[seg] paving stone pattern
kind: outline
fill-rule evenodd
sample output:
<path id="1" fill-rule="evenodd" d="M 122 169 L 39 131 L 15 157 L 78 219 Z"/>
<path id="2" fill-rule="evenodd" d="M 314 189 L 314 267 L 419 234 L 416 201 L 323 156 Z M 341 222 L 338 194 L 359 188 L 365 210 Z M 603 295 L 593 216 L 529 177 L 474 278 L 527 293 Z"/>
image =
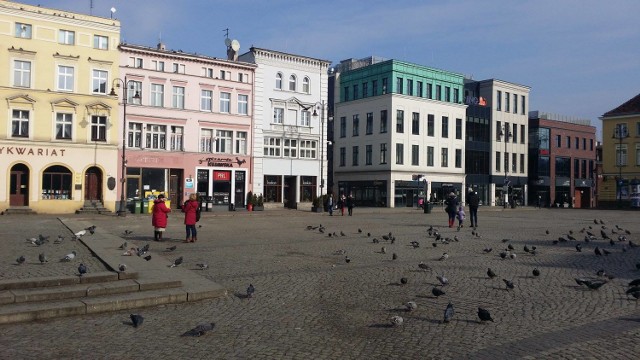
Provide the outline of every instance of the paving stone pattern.
<path id="1" fill-rule="evenodd" d="M 624 294 L 627 282 L 640 276 L 634 265 L 640 261 L 640 248 L 621 251 L 626 242 L 618 242 L 613 246 L 602 240 L 583 244 L 583 253 L 576 252 L 574 240 L 553 245 L 552 241 L 572 230 L 580 240 L 585 236 L 577 231 L 591 225 L 599 235 L 600 225 L 593 224 L 593 218 L 604 219 L 609 235 L 616 224 L 632 232 L 626 237 L 640 244 L 640 215 L 633 212 L 566 209 L 480 209 L 478 239 L 466 227 L 458 231 L 445 227 L 447 215 L 437 209 L 429 215 L 413 209 L 355 209 L 352 218 L 292 210 L 254 212 L 204 213 L 196 244 L 183 244 L 184 228 L 180 214 L 171 214 L 165 242 L 155 243 L 148 215 L 86 217 L 99 230 L 121 235 L 124 230 L 134 231 L 126 240 L 139 246 L 149 242 L 153 261 L 171 262 L 179 256 L 185 257 L 182 265 L 230 289 L 230 296 L 220 299 L 137 310 L 146 320 L 137 330 L 128 324 L 128 311 L 0 326 L 0 347 L 5 358 L 92 358 L 123 359 L 146 358 L 268 359 L 315 359 L 530 358 L 637 358 L 640 312 L 637 301 Z M 0 217 L 7 250 L 2 252 L 3 278 L 25 276 L 21 271 L 33 267 L 59 271 L 52 267 L 29 264 L 19 267 L 11 264 L 18 255 L 5 253 L 25 250 L 23 230 L 8 230 L 15 217 Z M 599 268 L 616 277 L 595 292 L 576 285 L 574 276 L 595 276 Z M 217 328 L 199 339 L 178 336 L 199 323 L 214 321 Z M 30 216 L 23 225 L 37 236 L 41 223 L 61 231 L 53 218 Z M 430 224 L 439 228 L 443 237 L 459 236 L 460 241 L 432 246 L 433 239 L 425 233 Z M 430 290 L 438 284 L 435 274 L 445 274 L 451 283 L 441 289 L 447 294 L 435 299 Z M 480 324 L 476 314 L 479 306 L 489 310 L 496 322 Z M 515 247 L 516 259 L 502 260 L 497 254 L 510 243 Z M 449 300 L 455 307 L 455 316 L 449 324 L 440 323 Z M 403 326 L 391 327 L 389 319 L 396 314 L 405 318 Z M 596 257 L 593 250 L 596 245 L 613 252 L 608 256 Z M 254 297 L 248 300 L 244 295 L 249 282 L 257 288 Z M 413 312 L 404 311 L 406 301 L 415 301 L 419 307 Z M 538 247 L 536 256 L 523 252 L 524 245 Z M 380 238 L 391 231 L 397 240 L 392 244 Z M 516 289 L 506 290 L 502 278 L 513 280 Z M 485 274 L 489 266 L 499 275 L 491 281 Z M 433 268 L 432 272 L 417 268 L 421 260 Z M 196 263 L 209 263 L 209 270 L 197 270 Z M 322 224 L 326 233 L 305 228 Z M 530 274 L 535 266 L 542 272 L 537 279 Z M 409 243 L 414 240 L 421 243 L 415 250 Z M 178 246 L 174 252 L 164 251 L 170 245 Z M 488 246 L 494 249 L 487 255 L 482 250 Z M 406 286 L 399 283 L 402 276 L 408 279 Z M 341 250 L 352 260 L 347 264 Z M 447 251 L 449 259 L 438 260 Z"/>

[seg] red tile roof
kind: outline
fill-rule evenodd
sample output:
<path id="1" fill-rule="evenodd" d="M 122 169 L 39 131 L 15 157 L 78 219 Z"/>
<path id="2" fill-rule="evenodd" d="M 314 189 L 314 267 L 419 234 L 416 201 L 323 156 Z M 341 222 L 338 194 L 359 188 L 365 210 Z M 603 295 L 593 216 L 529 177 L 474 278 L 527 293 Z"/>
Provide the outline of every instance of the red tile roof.
<path id="1" fill-rule="evenodd" d="M 627 101 L 614 109 L 604 113 L 603 117 L 611 117 L 629 115 L 636 114 L 640 114 L 640 93 L 633 98 Z"/>

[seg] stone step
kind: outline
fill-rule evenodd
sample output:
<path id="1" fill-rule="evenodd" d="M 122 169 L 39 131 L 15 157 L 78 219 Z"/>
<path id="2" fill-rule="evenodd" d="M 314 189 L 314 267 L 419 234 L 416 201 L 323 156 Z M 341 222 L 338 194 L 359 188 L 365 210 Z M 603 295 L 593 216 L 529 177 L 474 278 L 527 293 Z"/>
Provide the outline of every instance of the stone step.
<path id="1" fill-rule="evenodd" d="M 12 208 L 8 208 L 2 213 L 5 215 L 37 215 L 37 213 L 30 208 L 26 207 L 10 207 Z"/>
<path id="2" fill-rule="evenodd" d="M 79 276 L 61 276 L 43 277 L 19 279 L 0 280 L 0 290 L 25 289 L 35 288 L 54 287 L 78 284 L 87 284 L 112 281 L 117 281 L 120 275 L 116 272 L 105 271 L 103 272 L 88 273 L 81 277 Z"/>

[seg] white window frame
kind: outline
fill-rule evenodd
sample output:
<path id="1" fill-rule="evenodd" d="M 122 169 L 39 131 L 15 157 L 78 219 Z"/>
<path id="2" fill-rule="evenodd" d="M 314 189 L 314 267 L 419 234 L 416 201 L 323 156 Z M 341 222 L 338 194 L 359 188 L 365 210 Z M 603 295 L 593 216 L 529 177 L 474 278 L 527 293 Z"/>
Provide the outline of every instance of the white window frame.
<path id="1" fill-rule="evenodd" d="M 266 137 L 264 139 L 264 156 L 267 157 L 281 157 L 281 150 L 282 138 Z"/>
<path id="2" fill-rule="evenodd" d="M 126 146 L 129 148 L 142 148 L 143 127 L 143 123 L 132 122 L 128 122 L 127 138 L 127 142 Z"/>
<path id="3" fill-rule="evenodd" d="M 93 115 L 90 117 L 91 123 L 91 128 L 90 141 L 97 142 L 95 141 L 106 142 L 107 140 L 107 124 L 108 120 L 106 116 Z M 97 136 L 93 137 L 94 129 Z"/>
<path id="4" fill-rule="evenodd" d="M 292 74 L 291 76 L 290 74 L 289 81 L 288 89 L 289 91 L 293 91 L 295 92 L 297 88 L 297 79 L 296 75 Z"/>
<path id="5" fill-rule="evenodd" d="M 213 152 L 214 133 L 214 129 L 201 129 L 200 134 L 200 152 L 211 153 Z"/>
<path id="6" fill-rule="evenodd" d="M 58 38 L 58 42 L 59 44 L 70 45 L 74 45 L 75 43 L 75 31 L 60 29 L 59 32 Z"/>
<path id="7" fill-rule="evenodd" d="M 102 94 L 106 95 L 107 91 L 109 75 L 108 71 L 99 69 L 92 69 L 92 93 L 97 94 Z"/>
<path id="8" fill-rule="evenodd" d="M 248 147 L 247 146 L 247 139 L 248 135 L 247 132 L 241 131 L 237 131 L 235 134 L 235 153 L 241 155 L 246 155 Z"/>
<path id="9" fill-rule="evenodd" d="M 160 107 L 164 107 L 164 85 L 162 84 L 157 84 L 151 83 L 153 84 L 150 84 L 151 89 L 150 94 L 150 106 Z"/>
<path id="10" fill-rule="evenodd" d="M 108 50 L 108 46 L 109 38 L 106 36 L 98 35 L 94 34 L 94 49 L 107 50 Z"/>
<path id="11" fill-rule="evenodd" d="M 172 104 L 173 108 L 180 109 L 184 109 L 185 103 L 185 87 L 175 86 L 173 88 L 172 100 Z"/>
<path id="12" fill-rule="evenodd" d="M 230 113 L 230 105 L 231 93 L 227 92 L 220 92 L 220 96 L 219 100 L 220 104 L 219 112 L 222 113 Z"/>
<path id="13" fill-rule="evenodd" d="M 238 94 L 238 105 L 237 103 L 238 110 L 238 114 L 243 115 L 248 115 L 248 95 L 242 94 Z"/>
<path id="14" fill-rule="evenodd" d="M 297 158 L 298 156 L 298 140 L 296 139 L 292 139 L 286 138 L 284 139 L 283 148 L 283 156 L 287 158 Z"/>
<path id="15" fill-rule="evenodd" d="M 75 75 L 75 68 L 71 66 L 61 65 L 57 65 L 57 89 L 60 91 L 66 91 L 70 92 L 74 91 Z"/>
<path id="16" fill-rule="evenodd" d="M 212 111 L 213 109 L 212 104 L 213 106 L 213 90 L 201 89 L 200 106 L 200 110 L 203 111 Z"/>
<path id="17" fill-rule="evenodd" d="M 31 39 L 32 37 L 32 25 L 30 24 L 16 22 L 15 25 L 15 37 L 27 39 Z"/>
<path id="18" fill-rule="evenodd" d="M 308 110 L 302 110 L 301 113 L 300 125 L 303 126 L 309 127 L 311 126 L 310 122 L 311 114 Z"/>
<path id="19" fill-rule="evenodd" d="M 616 144 L 615 147 L 615 155 L 616 153 L 615 162 L 617 167 L 626 166 L 627 166 L 628 162 L 628 149 L 627 144 Z"/>
<path id="20" fill-rule="evenodd" d="M 299 143 L 299 158 L 313 159 L 317 159 L 317 141 L 313 140 L 300 140 Z"/>
<path id="21" fill-rule="evenodd" d="M 162 72 L 164 72 L 165 67 L 163 66 L 165 65 L 164 61 L 154 60 L 152 60 L 152 65 L 154 69 L 154 70 Z"/>
<path id="22" fill-rule="evenodd" d="M 141 102 L 142 86 L 142 82 L 138 81 L 129 80 L 128 82 L 127 97 L 127 103 L 129 104 L 133 104 L 135 103 L 140 104 Z M 134 97 L 136 93 L 137 93 L 140 98 L 141 99 L 134 99 Z"/>
<path id="23" fill-rule="evenodd" d="M 56 116 L 55 121 L 55 133 L 54 138 L 57 140 L 72 140 L 73 132 L 72 133 L 73 121 L 73 114 L 71 113 L 58 112 L 54 115 Z M 61 136 L 58 134 L 61 133 Z"/>
<path id="24" fill-rule="evenodd" d="M 302 87 L 302 92 L 308 94 L 310 93 L 310 81 L 309 77 L 304 77 Z"/>
<path id="25" fill-rule="evenodd" d="M 31 111 L 27 110 L 19 109 L 12 109 L 11 134 L 11 138 L 29 138 L 30 136 L 29 132 L 31 127 L 30 124 L 30 119 Z"/>
<path id="26" fill-rule="evenodd" d="M 283 74 L 281 73 L 277 73 L 276 75 L 275 84 L 275 88 L 279 90 L 282 90 Z"/>
<path id="27" fill-rule="evenodd" d="M 31 79 L 32 65 L 31 61 L 28 61 L 17 59 L 13 61 L 14 68 L 13 75 L 14 73 L 13 86 L 18 87 L 31 88 Z"/>
<path id="28" fill-rule="evenodd" d="M 273 123 L 278 124 L 283 124 L 284 116 L 284 108 L 278 107 L 274 107 L 273 116 Z"/>
<path id="29" fill-rule="evenodd" d="M 147 124 L 145 134 L 145 148 L 149 149 L 160 150 L 166 150 L 167 125 Z"/>
<path id="30" fill-rule="evenodd" d="M 217 153 L 232 154 L 233 150 L 233 131 L 225 130 L 216 130 L 215 148 L 215 152 Z"/>
<path id="31" fill-rule="evenodd" d="M 170 150 L 173 151 L 182 151 L 185 149 L 183 148 L 184 142 L 183 143 L 184 136 L 184 128 L 180 126 L 171 126 L 170 129 Z"/>

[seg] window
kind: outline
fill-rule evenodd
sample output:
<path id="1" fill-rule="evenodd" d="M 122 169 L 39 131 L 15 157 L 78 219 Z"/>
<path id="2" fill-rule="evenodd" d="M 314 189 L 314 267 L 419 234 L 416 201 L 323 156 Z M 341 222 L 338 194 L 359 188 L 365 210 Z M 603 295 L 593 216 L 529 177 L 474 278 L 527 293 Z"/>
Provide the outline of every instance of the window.
<path id="1" fill-rule="evenodd" d="M 363 83 L 362 84 L 362 98 L 366 98 L 368 95 L 368 84 L 369 83 L 365 82 Z"/>
<path id="2" fill-rule="evenodd" d="M 571 162 L 569 157 L 556 157 L 555 160 L 555 165 L 556 179 L 559 177 L 565 177 L 569 178 L 571 175 Z"/>
<path id="3" fill-rule="evenodd" d="M 581 160 L 581 178 L 586 179 L 587 177 L 587 160 Z"/>
<path id="4" fill-rule="evenodd" d="M 216 130 L 215 148 L 215 152 L 222 153 L 231 154 L 233 150 L 233 142 L 232 144 L 233 133 L 232 131 L 222 130 Z"/>
<path id="5" fill-rule="evenodd" d="M 92 115 L 91 118 L 91 141 L 106 141 L 106 130 L 107 120 L 106 116 L 102 116 Z"/>
<path id="6" fill-rule="evenodd" d="M 341 147 L 340 149 L 339 160 L 339 165 L 340 167 L 344 167 L 346 164 L 346 149 L 345 147 Z"/>
<path id="7" fill-rule="evenodd" d="M 276 157 L 281 157 L 281 147 L 282 139 L 278 138 L 273 138 L 265 137 L 264 142 L 264 154 L 265 156 Z"/>
<path id="8" fill-rule="evenodd" d="M 14 60 L 14 86 L 21 87 L 30 87 L 31 64 L 32 63 L 28 61 Z"/>
<path id="9" fill-rule="evenodd" d="M 301 112 L 301 126 L 305 126 L 309 127 L 310 125 L 311 112 L 304 110 L 302 111 Z"/>
<path id="10" fill-rule="evenodd" d="M 220 70 L 220 73 L 219 78 L 223 80 L 231 80 L 231 73 L 230 71 Z"/>
<path id="11" fill-rule="evenodd" d="M 372 165 L 372 145 L 366 145 L 365 150 L 365 165 Z"/>
<path id="12" fill-rule="evenodd" d="M 520 154 L 520 173 L 524 173 L 525 171 L 525 156 L 524 154 Z"/>
<path id="13" fill-rule="evenodd" d="M 461 161 L 462 163 L 462 150 L 460 149 L 455 149 L 455 168 L 462 168 Z"/>
<path id="14" fill-rule="evenodd" d="M 412 145 L 412 151 L 411 164 L 415 166 L 418 166 L 419 164 L 419 145 Z"/>
<path id="15" fill-rule="evenodd" d="M 180 66 L 179 65 L 181 64 L 176 63 L 172 63 L 172 69 L 173 73 L 179 73 Z M 213 71 L 213 69 L 210 70 Z M 211 75 L 210 77 L 212 77 Z"/>
<path id="16" fill-rule="evenodd" d="M 407 94 L 411 96 L 413 96 L 413 80 L 409 79 L 407 79 Z"/>
<path id="17" fill-rule="evenodd" d="M 427 136 L 432 136 L 433 138 L 435 131 L 435 116 L 432 114 L 428 114 L 427 125 Z"/>
<path id="18" fill-rule="evenodd" d="M 383 78 L 382 81 L 382 93 L 383 95 L 387 93 L 388 89 L 388 80 L 387 78 Z"/>
<path id="19" fill-rule="evenodd" d="M 180 109 L 184 109 L 185 95 L 185 89 L 184 87 L 180 87 L 174 86 L 173 89 L 172 106 L 175 108 Z"/>
<path id="20" fill-rule="evenodd" d="M 510 112 L 510 93 L 506 92 L 505 93 L 505 112 Z"/>
<path id="21" fill-rule="evenodd" d="M 378 81 L 376 80 L 372 80 L 372 96 L 377 96 L 378 94 Z"/>
<path id="22" fill-rule="evenodd" d="M 285 109 L 276 107 L 274 110 L 273 122 L 277 124 L 281 124 L 283 123 L 284 111 L 284 110 Z"/>
<path id="23" fill-rule="evenodd" d="M 525 144 L 525 137 L 526 133 L 525 129 L 525 125 L 520 125 L 520 142 L 521 144 Z"/>
<path id="24" fill-rule="evenodd" d="M 381 143 L 380 146 L 380 164 L 386 164 L 387 162 L 387 144 L 385 143 Z"/>
<path id="25" fill-rule="evenodd" d="M 444 167 L 448 167 L 448 148 L 442 148 L 441 151 L 441 166 Z"/>
<path id="26" fill-rule="evenodd" d="M 580 163 L 579 159 L 574 159 L 574 163 L 573 170 L 574 176 L 573 174 L 574 179 L 578 179 L 579 178 L 580 170 L 579 172 L 580 168 L 579 163 Z"/>
<path id="27" fill-rule="evenodd" d="M 541 176 L 549 176 L 550 174 L 550 160 L 549 156 L 539 156 L 538 159 L 538 175 Z"/>
<path id="28" fill-rule="evenodd" d="M 359 136 L 359 114 L 355 114 L 354 116 L 353 114 L 352 132 L 352 136 Z"/>
<path id="29" fill-rule="evenodd" d="M 460 103 L 459 91 L 460 90 L 456 88 L 455 90 L 454 88 L 454 95 L 453 102 L 456 103 Z"/>
<path id="30" fill-rule="evenodd" d="M 359 155 L 359 147 L 357 146 L 353 146 L 352 149 L 352 166 L 357 166 L 359 165 L 358 161 Z"/>
<path id="31" fill-rule="evenodd" d="M 446 102 L 450 102 L 451 98 L 450 100 L 450 88 L 451 87 L 447 86 L 445 88 L 445 100 Z"/>
<path id="32" fill-rule="evenodd" d="M 72 123 L 73 115 L 69 113 L 56 113 L 56 121 L 55 125 L 56 131 L 56 139 L 61 140 L 72 140 Z"/>
<path id="33" fill-rule="evenodd" d="M 235 144 L 235 152 L 236 154 L 245 155 L 247 154 L 247 132 L 242 131 L 238 131 L 237 133 L 236 131 Z"/>
<path id="34" fill-rule="evenodd" d="M 237 106 L 238 108 L 237 113 L 243 115 L 247 115 L 248 113 L 248 95 L 240 94 L 238 96 L 238 102 Z"/>
<path id="35" fill-rule="evenodd" d="M 238 80 L 239 82 L 248 83 L 249 81 L 249 77 L 247 73 L 238 73 Z"/>
<path id="36" fill-rule="evenodd" d="M 396 92 L 399 94 L 403 94 L 403 82 L 404 82 L 403 78 L 398 77 L 396 80 L 397 80 L 396 85 Z"/>
<path id="37" fill-rule="evenodd" d="M 15 36 L 21 38 L 31 39 L 32 37 L 32 25 L 23 23 L 17 23 L 16 21 L 15 26 Z"/>
<path id="38" fill-rule="evenodd" d="M 221 92 L 220 95 L 220 109 L 219 109 L 221 113 L 229 113 L 230 111 L 230 95 L 232 94 L 225 92 Z"/>
<path id="39" fill-rule="evenodd" d="M 264 176 L 264 201 L 267 202 L 277 203 L 282 202 L 282 176 Z"/>
<path id="40" fill-rule="evenodd" d="M 132 148 L 141 148 L 142 146 L 141 142 L 142 136 L 142 124 L 140 123 L 129 122 L 128 125 L 127 143 L 127 147 Z"/>
<path id="41" fill-rule="evenodd" d="M 29 132 L 30 112 L 26 110 L 12 110 L 12 137 L 23 137 L 25 138 L 29 137 Z"/>
<path id="42" fill-rule="evenodd" d="M 101 70 L 95 70 L 95 68 L 92 72 L 93 76 L 92 77 L 92 92 L 100 94 L 107 94 L 108 72 Z"/>
<path id="43" fill-rule="evenodd" d="M 640 166 L 640 143 L 636 143 L 635 155 L 636 161 L 636 166 Z"/>
<path id="44" fill-rule="evenodd" d="M 369 135 L 373 133 L 373 113 L 367 113 L 366 116 L 366 128 L 365 130 L 367 135 Z"/>
<path id="45" fill-rule="evenodd" d="M 183 127 L 175 126 L 171 126 L 170 129 L 171 130 L 170 137 L 170 150 L 173 151 L 180 151 L 184 150 L 183 147 L 183 139 L 184 129 Z"/>
<path id="46" fill-rule="evenodd" d="M 444 116 L 442 118 L 442 138 L 448 138 L 448 117 Z"/>
<path id="47" fill-rule="evenodd" d="M 513 113 L 516 114 L 518 113 L 518 96 L 517 94 L 513 94 Z"/>
<path id="48" fill-rule="evenodd" d="M 166 126 L 162 125 L 147 125 L 146 138 L 146 148 L 151 149 L 155 149 L 162 150 L 166 149 Z"/>
<path id="49" fill-rule="evenodd" d="M 211 153 L 213 150 L 213 140 L 214 142 L 213 130 L 209 129 L 202 129 L 201 131 L 200 142 L 200 151 L 203 152 Z M 265 154 L 266 156 L 266 151 Z"/>
<path id="50" fill-rule="evenodd" d="M 501 154 L 500 152 L 496 152 L 495 163 L 495 170 L 496 172 L 500 172 L 501 170 Z"/>
<path id="51" fill-rule="evenodd" d="M 297 80 L 295 75 L 291 75 L 289 79 L 289 90 L 292 91 L 296 91 L 297 85 Z"/>
<path id="52" fill-rule="evenodd" d="M 94 35 L 94 45 L 93 45 L 95 49 L 106 50 L 108 50 L 108 37 L 104 36 L 96 35 Z"/>
<path id="53" fill-rule="evenodd" d="M 524 115 L 525 115 L 525 106 L 526 100 L 525 96 L 521 96 L 521 108 L 520 106 L 521 114 Z"/>
<path id="54" fill-rule="evenodd" d="M 310 81 L 308 77 L 303 78 L 302 91 L 307 94 L 311 93 L 310 92 Z"/>
<path id="55" fill-rule="evenodd" d="M 429 99 L 433 99 L 433 97 L 432 84 L 428 83 L 427 82 L 426 93 L 426 97 Z"/>
<path id="56" fill-rule="evenodd" d="M 141 58 L 133 57 L 128 58 L 130 59 L 131 66 L 135 67 L 136 68 L 143 68 L 143 59 Z"/>
<path id="57" fill-rule="evenodd" d="M 151 106 L 162 107 L 164 106 L 164 85 L 160 84 L 151 84 L 151 99 L 150 104 Z"/>
<path id="58" fill-rule="evenodd" d="M 162 61 L 152 60 L 152 65 L 154 70 L 164 72 L 164 65 L 165 65 L 164 61 Z"/>
<path id="59" fill-rule="evenodd" d="M 504 129 L 506 133 L 505 135 L 504 133 L 504 142 L 509 142 L 509 138 L 513 135 L 510 132 L 511 130 L 509 122 L 505 122 L 504 125 Z"/>
<path id="60" fill-rule="evenodd" d="M 512 153 L 512 164 L 511 169 L 512 173 L 516 173 L 517 171 L 517 155 L 516 153 Z"/>
<path id="61" fill-rule="evenodd" d="M 594 140 L 592 139 L 590 139 L 590 151 L 593 151 L 594 149 L 594 145 L 593 147 L 594 143 Z"/>
<path id="62" fill-rule="evenodd" d="M 345 86 L 344 89 L 344 101 L 349 101 L 349 87 Z"/>
<path id="63" fill-rule="evenodd" d="M 427 166 L 434 166 L 434 147 L 432 146 L 428 146 L 427 149 Z"/>
<path id="64" fill-rule="evenodd" d="M 435 93 L 436 91 L 435 98 L 437 100 L 441 100 L 441 85 L 436 85 L 436 88 Z"/>
<path id="65" fill-rule="evenodd" d="M 358 84 L 354 84 L 353 87 L 353 100 L 357 100 L 359 95 L 359 91 Z"/>
<path id="66" fill-rule="evenodd" d="M 496 121 L 496 141 L 500 142 L 501 140 L 502 142 L 503 130 L 501 125 L 501 121 Z"/>
<path id="67" fill-rule="evenodd" d="M 504 168 L 505 172 L 508 172 L 509 168 L 509 163 L 510 157 L 509 159 L 509 154 L 510 153 L 506 152 L 504 154 Z"/>
<path id="68" fill-rule="evenodd" d="M 575 137 L 574 142 L 575 149 L 579 149 L 580 145 L 580 141 L 579 137 Z"/>
<path id="69" fill-rule="evenodd" d="M 127 103 L 135 103 L 140 104 L 141 102 L 142 86 L 142 82 L 129 80 L 128 82 L 127 97 Z M 139 99 L 134 99 L 137 93 Z"/>
<path id="70" fill-rule="evenodd" d="M 412 115 L 412 134 L 415 135 L 419 135 L 420 131 L 419 132 L 420 124 L 419 113 L 415 112 L 413 112 Z"/>
<path id="71" fill-rule="evenodd" d="M 70 200 L 72 199 L 72 173 L 68 168 L 58 165 L 47 167 L 43 172 L 42 179 L 42 195 L 43 199 Z"/>
<path id="72" fill-rule="evenodd" d="M 282 90 L 282 81 L 283 75 L 281 73 L 277 73 L 276 75 L 275 88 L 281 90 Z"/>
<path id="73" fill-rule="evenodd" d="M 404 163 L 404 148 L 403 144 L 399 143 L 397 143 L 396 146 L 396 164 L 398 164 L 400 165 Z"/>
<path id="74" fill-rule="evenodd" d="M 342 138 L 346 137 L 346 117 L 341 117 L 340 120 L 340 137 Z"/>
<path id="75" fill-rule="evenodd" d="M 416 88 L 416 96 L 421 97 L 423 97 L 423 82 L 421 81 L 417 81 Z"/>
<path id="76" fill-rule="evenodd" d="M 316 141 L 308 140 L 301 140 L 300 143 L 300 158 L 305 158 L 314 159 L 318 158 L 316 156 L 317 143 Z"/>
<path id="77" fill-rule="evenodd" d="M 398 133 L 403 133 L 404 131 L 404 111 L 402 110 L 397 110 L 397 114 L 396 131 Z"/>
<path id="78" fill-rule="evenodd" d="M 380 115 L 380 133 L 386 133 L 387 131 L 387 110 L 381 110 Z"/>
<path id="79" fill-rule="evenodd" d="M 512 132 L 511 137 L 512 135 L 512 141 L 513 143 L 517 143 L 518 137 L 518 125 L 514 123 L 513 125 L 512 123 Z"/>
<path id="80" fill-rule="evenodd" d="M 74 69 L 73 67 L 58 65 L 58 90 L 65 91 L 73 91 L 74 87 Z"/>
<path id="81" fill-rule="evenodd" d="M 58 40 L 60 44 L 73 45 L 75 42 L 75 33 L 74 31 L 64 30 L 59 30 L 59 35 Z"/>
<path id="82" fill-rule="evenodd" d="M 615 149 L 616 147 L 616 166 L 626 166 L 627 164 L 627 144 L 616 144 Z"/>
<path id="83" fill-rule="evenodd" d="M 561 148 L 561 135 L 556 135 L 556 146 L 557 148 Z"/>
<path id="84" fill-rule="evenodd" d="M 582 138 L 582 146 L 583 150 L 586 150 L 586 138 Z"/>
<path id="85" fill-rule="evenodd" d="M 456 118 L 456 139 L 462 139 L 462 119 L 458 118 Z"/>
<path id="86" fill-rule="evenodd" d="M 566 147 L 570 149 L 571 147 L 571 138 L 570 136 L 566 136 Z"/>
<path id="87" fill-rule="evenodd" d="M 209 90 L 201 90 L 201 97 L 200 110 L 205 111 L 212 111 L 212 109 L 213 91 Z"/>
<path id="88" fill-rule="evenodd" d="M 497 111 L 501 111 L 502 97 L 502 92 L 498 90 L 497 93 L 496 100 L 496 109 Z"/>

